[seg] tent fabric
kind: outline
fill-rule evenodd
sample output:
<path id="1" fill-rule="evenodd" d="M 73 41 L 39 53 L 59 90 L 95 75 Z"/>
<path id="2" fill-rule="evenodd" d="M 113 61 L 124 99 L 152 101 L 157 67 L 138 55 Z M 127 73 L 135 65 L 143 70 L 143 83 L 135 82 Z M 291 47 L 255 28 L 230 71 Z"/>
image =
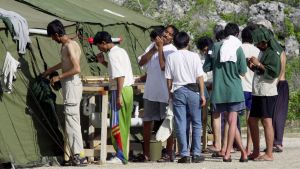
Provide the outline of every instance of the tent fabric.
<path id="1" fill-rule="evenodd" d="M 16 74 L 16 80 L 13 84 L 14 91 L 11 94 L 0 92 L 0 163 L 9 162 L 22 167 L 36 166 L 45 164 L 47 161 L 42 160 L 46 158 L 50 159 L 54 156 L 61 155 L 61 150 L 47 127 L 43 112 L 34 100 L 32 95 L 32 91 L 35 80 L 47 67 L 52 66 L 60 61 L 60 45 L 44 35 L 32 34 L 30 36 L 32 42 L 24 55 L 19 55 L 17 51 L 17 45 L 5 24 L 0 19 L 0 69 L 4 62 L 6 52 L 9 51 L 15 59 L 21 63 L 21 68 Z M 113 38 L 122 36 L 123 40 L 119 46 L 127 50 L 131 61 L 133 70 L 135 75 L 143 73 L 140 69 L 137 63 L 137 58 L 144 50 L 150 42 L 149 31 L 153 27 L 161 24 L 144 17 L 125 8 L 120 7 L 111 3 L 106 0 L 46 0 L 41 1 L 33 0 L 0 0 L 0 5 L 2 9 L 14 11 L 18 13 L 26 19 L 30 28 L 35 28 L 46 29 L 48 23 L 55 19 L 59 19 L 65 25 L 66 33 L 75 40 L 80 43 L 83 51 L 81 58 L 81 75 L 104 75 L 108 70 L 92 60 L 99 51 L 96 46 L 90 45 L 87 41 L 86 37 L 93 37 L 99 31 L 105 30 L 112 34 Z M 63 116 L 62 112 L 63 108 L 62 96 L 59 91 L 53 91 L 56 95 L 56 111 L 63 123 Z M 106 9 L 123 15 L 126 17 L 120 17 L 103 11 Z M 53 127 L 58 128 L 55 124 Z M 78 32 L 83 35 L 78 35 Z"/>
<path id="2" fill-rule="evenodd" d="M 85 23 L 97 23 L 103 25 L 103 26 L 121 23 L 135 24 L 136 25 L 144 28 L 148 28 L 153 26 L 157 26 L 162 25 L 157 22 L 128 9 L 119 6 L 107 0 L 100 0 L 102 1 L 96 0 L 50 0 L 46 1 L 36 0 L 23 0 L 26 2 L 40 9 L 48 12 L 54 15 L 64 19 L 70 21 Z"/>
<path id="3" fill-rule="evenodd" d="M 48 14 L 42 12 L 32 8 L 32 7 L 22 3 L 18 2 L 14 0 L 0 0 L 0 7 L 6 10 L 13 11 L 18 13 L 26 19 L 30 28 L 42 28 L 40 29 L 46 28 L 48 23 L 55 19 L 59 19 L 65 26 L 73 25 L 76 23 L 68 21 L 67 21 Z M 0 28 L 5 28 L 5 26 L 0 19 Z"/>

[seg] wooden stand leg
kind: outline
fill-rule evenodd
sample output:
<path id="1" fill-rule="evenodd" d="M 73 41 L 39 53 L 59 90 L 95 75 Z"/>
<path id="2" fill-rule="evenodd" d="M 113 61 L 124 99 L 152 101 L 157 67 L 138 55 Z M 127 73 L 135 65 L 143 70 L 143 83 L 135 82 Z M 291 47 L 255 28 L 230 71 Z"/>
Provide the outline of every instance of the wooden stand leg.
<path id="1" fill-rule="evenodd" d="M 102 104 L 101 121 L 101 147 L 100 160 L 100 164 L 105 164 L 106 162 L 107 152 L 106 148 L 107 142 L 107 122 L 108 108 L 108 94 L 102 96 Z"/>

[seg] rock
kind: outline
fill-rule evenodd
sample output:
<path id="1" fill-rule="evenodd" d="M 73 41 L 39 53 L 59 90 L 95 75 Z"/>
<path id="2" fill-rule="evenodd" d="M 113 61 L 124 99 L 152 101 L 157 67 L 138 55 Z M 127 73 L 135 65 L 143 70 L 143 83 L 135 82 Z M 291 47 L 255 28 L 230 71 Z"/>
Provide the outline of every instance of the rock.
<path id="1" fill-rule="evenodd" d="M 250 9 L 249 13 L 250 17 L 249 20 L 256 20 L 265 19 L 272 22 L 273 25 L 275 25 L 277 26 L 272 28 L 276 31 L 284 31 L 284 16 L 285 18 L 284 9 L 285 5 L 283 3 L 279 2 L 271 1 L 273 2 L 265 2 L 263 1 L 256 4 L 251 5 L 249 9 Z"/>
<path id="2" fill-rule="evenodd" d="M 217 13 L 222 14 L 237 13 L 237 14 L 242 13 L 247 13 L 247 10 L 245 10 L 245 5 L 244 7 L 243 3 L 234 4 L 234 3 L 228 1 L 218 0 L 214 0 L 216 7 Z"/>
<path id="3" fill-rule="evenodd" d="M 121 6 L 128 0 L 111 0 L 112 2 L 117 4 Z"/>
<path id="4" fill-rule="evenodd" d="M 292 11 L 290 15 L 290 18 L 295 27 L 295 30 L 299 32 L 300 32 L 300 8 L 296 8 L 292 9 Z"/>
<path id="5" fill-rule="evenodd" d="M 159 0 L 158 3 L 158 11 L 162 14 L 169 14 L 169 16 L 171 16 L 177 19 L 179 19 L 183 17 L 186 13 L 187 12 L 191 9 L 192 5 L 195 2 L 191 2 L 188 0 Z"/>
<path id="6" fill-rule="evenodd" d="M 298 56 L 299 58 L 299 50 L 300 46 L 299 43 L 295 37 L 296 36 L 289 36 L 291 37 L 287 37 L 285 41 L 285 45 L 286 49 L 285 52 L 286 50 L 287 57 L 291 57 Z"/>

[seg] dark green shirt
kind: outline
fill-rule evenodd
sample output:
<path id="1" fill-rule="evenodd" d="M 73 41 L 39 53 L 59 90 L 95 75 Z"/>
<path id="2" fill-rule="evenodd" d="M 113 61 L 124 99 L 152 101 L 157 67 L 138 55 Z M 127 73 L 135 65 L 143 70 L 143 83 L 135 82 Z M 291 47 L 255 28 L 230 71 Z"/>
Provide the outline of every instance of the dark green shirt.
<path id="1" fill-rule="evenodd" d="M 219 42 L 214 44 L 212 51 L 213 52 L 211 56 L 206 58 L 205 62 L 202 69 L 206 72 L 213 71 L 213 85 L 212 94 L 211 98 L 213 103 L 217 104 L 221 103 L 244 102 L 244 96 L 240 76 L 238 75 L 244 75 L 247 71 L 247 66 L 245 56 L 241 47 L 237 51 L 237 62 L 226 61 L 228 62 L 220 62 L 220 49 L 223 43 Z"/>

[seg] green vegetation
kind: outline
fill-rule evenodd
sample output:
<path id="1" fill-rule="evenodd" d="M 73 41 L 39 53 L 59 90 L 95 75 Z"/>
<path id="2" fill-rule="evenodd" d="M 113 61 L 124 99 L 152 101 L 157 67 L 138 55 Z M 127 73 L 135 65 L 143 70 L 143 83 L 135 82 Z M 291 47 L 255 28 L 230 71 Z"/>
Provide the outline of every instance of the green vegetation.
<path id="1" fill-rule="evenodd" d="M 285 17 L 284 22 L 285 31 L 288 36 L 294 36 L 295 35 L 295 31 L 294 26 L 291 20 L 287 17 Z"/>
<path id="2" fill-rule="evenodd" d="M 300 43 L 300 30 L 299 32 L 295 32 L 295 36 L 296 36 L 298 42 Z"/>
<path id="3" fill-rule="evenodd" d="M 284 9 L 284 13 L 285 15 L 289 15 L 291 12 L 291 8 L 289 7 L 285 7 Z"/>
<path id="4" fill-rule="evenodd" d="M 228 22 L 233 22 L 238 24 L 239 25 L 243 25 L 247 23 L 248 19 L 247 15 L 239 14 L 232 12 L 234 13 L 226 13 L 228 14 L 222 13 L 220 16 L 222 19 Z"/>
<path id="5" fill-rule="evenodd" d="M 290 92 L 289 109 L 288 114 L 288 118 L 289 120 L 293 120 L 300 119 L 300 90 L 298 89 L 297 91 L 291 92 Z"/>
<path id="6" fill-rule="evenodd" d="M 300 119 L 300 91 L 299 87 L 300 83 L 300 74 L 299 76 L 300 68 L 300 59 L 296 57 L 293 58 L 287 61 L 286 73 L 286 77 L 289 83 L 290 91 L 289 110 L 288 115 L 288 119 L 292 120 L 299 119 Z"/>

